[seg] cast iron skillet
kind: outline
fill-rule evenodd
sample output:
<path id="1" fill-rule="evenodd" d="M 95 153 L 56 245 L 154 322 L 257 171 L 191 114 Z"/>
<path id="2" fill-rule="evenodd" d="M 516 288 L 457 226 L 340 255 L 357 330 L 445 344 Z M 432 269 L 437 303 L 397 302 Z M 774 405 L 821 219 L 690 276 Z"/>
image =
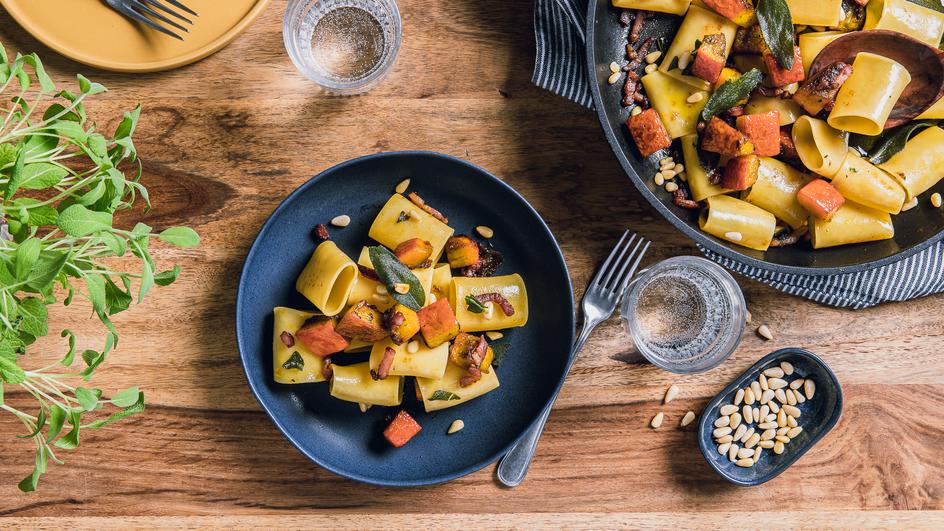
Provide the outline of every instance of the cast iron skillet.
<path id="1" fill-rule="evenodd" d="M 890 240 L 844 246 L 813 251 L 809 244 L 770 249 L 765 253 L 748 249 L 716 238 L 699 230 L 696 211 L 683 209 L 674 205 L 671 196 L 655 184 L 651 178 L 657 171 L 659 153 L 643 160 L 633 143 L 625 125 L 630 110 L 621 106 L 622 80 L 613 86 L 607 83 L 610 62 L 624 60 L 627 30 L 618 23 L 619 9 L 612 7 L 610 0 L 591 0 L 587 16 L 587 63 L 592 96 L 605 135 L 621 165 L 636 187 L 655 209 L 686 235 L 705 248 L 744 264 L 785 273 L 819 275 L 858 272 L 901 260 L 944 238 L 944 209 L 934 208 L 927 199 L 932 192 L 944 193 L 944 180 L 920 197 L 918 206 L 893 218 L 896 235 Z M 649 36 L 662 37 L 667 47 L 677 29 L 682 17 L 665 14 L 658 14 L 646 22 L 640 41 Z"/>
<path id="2" fill-rule="evenodd" d="M 264 409 L 289 440 L 311 460 L 334 473 L 363 482 L 391 486 L 414 486 L 443 482 L 474 472 L 495 460 L 523 435 L 564 381 L 566 360 L 574 337 L 574 305 L 569 273 L 556 241 L 538 213 L 513 189 L 487 172 L 467 162 L 445 155 L 426 152 L 381 153 L 348 161 L 327 170 L 308 181 L 287 197 L 264 224 L 246 258 L 237 293 L 236 322 L 237 344 L 250 387 Z M 382 430 L 399 408 L 374 407 L 362 414 L 357 405 L 330 397 L 327 382 L 297 385 L 279 385 L 272 380 L 273 306 L 313 309 L 312 304 L 294 290 L 295 280 L 316 246 L 310 234 L 315 225 L 345 213 L 353 219 L 346 229 L 328 227 L 333 241 L 353 258 L 369 242 L 368 227 L 397 184 L 405 177 L 412 178 L 411 189 L 448 216 L 457 233 L 472 234 L 475 226 L 486 224 L 496 231 L 492 242 L 506 257 L 499 274 L 521 273 L 528 290 L 530 311 L 527 326 L 507 331 L 496 344 L 510 345 L 497 370 L 501 387 L 473 401 L 427 415 L 414 396 L 412 381 L 405 390 L 403 406 L 422 424 L 422 431 L 402 448 L 394 449 L 382 439 Z M 333 355 L 334 362 L 343 365 L 366 360 L 367 353 Z M 454 419 L 463 419 L 466 428 L 454 435 L 445 434 Z"/>

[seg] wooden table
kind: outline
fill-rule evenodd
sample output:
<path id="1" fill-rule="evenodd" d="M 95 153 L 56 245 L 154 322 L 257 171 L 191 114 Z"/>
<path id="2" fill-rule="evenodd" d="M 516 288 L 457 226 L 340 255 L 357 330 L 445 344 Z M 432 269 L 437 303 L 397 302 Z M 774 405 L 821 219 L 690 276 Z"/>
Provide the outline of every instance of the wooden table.
<path id="1" fill-rule="evenodd" d="M 12 438 L 22 427 L 7 415 L 0 416 L 0 515 L 25 518 L 0 524 L 127 528 L 121 517 L 136 517 L 135 525 L 362 528 L 700 527 L 944 527 L 944 490 L 944 295 L 857 312 L 832 310 L 740 278 L 755 324 L 767 323 L 776 337 L 766 342 L 750 332 L 733 358 L 706 374 L 678 378 L 644 363 L 633 351 L 615 318 L 596 331 L 563 387 L 525 484 L 513 491 L 497 486 L 492 467 L 442 486 L 401 490 L 365 486 L 334 476 L 309 462 L 281 436 L 250 394 L 239 361 L 233 331 L 235 292 L 241 264 L 260 224 L 289 192 L 314 174 L 351 157 L 389 150 L 428 149 L 460 156 L 495 173 L 517 188 L 542 213 L 562 245 L 579 297 L 593 269 L 626 224 L 655 240 L 649 260 L 696 252 L 692 244 L 649 208 L 625 177 L 605 141 L 594 114 L 529 84 L 534 55 L 531 0 L 460 2 L 400 0 L 404 23 L 403 48 L 392 75 L 366 97 L 342 98 L 323 95 L 294 69 L 283 49 L 280 23 L 285 1 L 275 1 L 251 28 L 223 51 L 199 63 L 172 72 L 133 76 L 102 73 L 59 57 L 23 31 L 5 14 L 0 15 L 0 40 L 10 49 L 39 52 L 57 81 L 81 72 L 111 88 L 89 110 L 111 130 L 121 112 L 142 101 L 144 109 L 136 140 L 155 207 L 143 220 L 154 227 L 191 223 L 204 237 L 199 250 L 157 250 L 160 264 L 181 263 L 185 270 L 178 284 L 154 291 L 143 304 L 116 318 L 123 340 L 96 379 L 108 391 L 141 383 L 147 392 L 147 412 L 116 426 L 89 434 L 65 466 L 52 466 L 37 494 L 20 494 L 15 485 L 32 467 L 32 443 Z M 728 485 L 709 468 L 698 451 L 693 430 L 677 428 L 685 411 L 699 411 L 708 399 L 757 358 L 777 348 L 796 345 L 808 347 L 826 359 L 843 383 L 846 407 L 838 427 L 787 472 L 762 487 L 743 489 Z M 71 327 L 89 346 L 102 335 L 85 306 L 59 310 L 50 328 Z M 681 397 L 665 407 L 659 399 L 672 381 L 681 387 Z M 648 420 L 660 409 L 667 415 L 662 429 L 650 430 Z M 50 341 L 50 357 L 62 346 Z"/>

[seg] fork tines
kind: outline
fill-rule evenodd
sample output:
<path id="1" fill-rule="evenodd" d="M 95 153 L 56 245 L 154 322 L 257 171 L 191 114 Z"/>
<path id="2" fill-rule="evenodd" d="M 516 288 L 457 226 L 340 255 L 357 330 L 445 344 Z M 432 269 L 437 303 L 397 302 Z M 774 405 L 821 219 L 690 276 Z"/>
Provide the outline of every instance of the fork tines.
<path id="1" fill-rule="evenodd" d="M 199 16 L 196 12 L 176 0 L 115 0 L 107 2 L 124 15 L 165 34 L 183 41 L 181 36 L 160 23 L 165 24 L 184 32 L 189 32 L 188 28 L 177 21 L 192 25 L 192 21 L 182 14 L 178 10 L 194 16 Z M 176 10 L 166 4 L 178 8 Z"/>
<path id="2" fill-rule="evenodd" d="M 623 292 L 636 271 L 651 242 L 628 230 L 623 233 L 621 238 L 602 265 L 591 283 L 592 285 L 619 295 Z"/>

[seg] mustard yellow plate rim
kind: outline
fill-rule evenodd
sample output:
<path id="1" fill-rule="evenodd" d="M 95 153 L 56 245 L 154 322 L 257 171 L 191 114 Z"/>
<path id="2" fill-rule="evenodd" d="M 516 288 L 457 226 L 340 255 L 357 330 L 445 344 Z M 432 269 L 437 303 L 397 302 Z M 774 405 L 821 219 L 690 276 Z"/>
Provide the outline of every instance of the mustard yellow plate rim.
<path id="1" fill-rule="evenodd" d="M 183 34 L 184 41 L 180 42 L 125 18 L 107 7 L 102 0 L 0 0 L 0 3 L 19 25 L 48 47 L 62 55 L 89 66 L 110 71 L 136 73 L 163 71 L 193 63 L 218 51 L 230 43 L 252 23 L 268 4 L 270 0 L 184 0 L 183 2 L 199 13 L 200 17 L 190 17 L 194 22 L 190 34 Z M 246 10 L 240 18 L 231 21 L 234 8 Z M 41 5 L 52 6 L 53 1 L 56 5 L 55 10 Z"/>

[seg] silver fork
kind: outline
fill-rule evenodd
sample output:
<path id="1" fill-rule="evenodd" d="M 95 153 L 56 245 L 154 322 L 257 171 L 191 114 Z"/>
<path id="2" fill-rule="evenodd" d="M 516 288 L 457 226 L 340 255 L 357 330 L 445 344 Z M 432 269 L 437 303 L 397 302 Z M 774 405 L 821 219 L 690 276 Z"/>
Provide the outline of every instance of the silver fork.
<path id="1" fill-rule="evenodd" d="M 105 0 L 106 4 L 123 15 L 139 22 L 172 37 L 183 40 L 181 36 L 162 25 L 158 21 L 184 32 L 189 32 L 187 27 L 166 16 L 158 11 L 162 11 L 188 24 L 194 24 L 191 20 L 158 0 Z M 164 0 L 162 1 L 194 16 L 199 16 L 196 12 L 176 0 Z M 152 9 L 150 5 L 157 9 Z"/>
<path id="2" fill-rule="evenodd" d="M 612 315 L 621 296 L 631 280 L 650 245 L 649 241 L 627 230 L 602 265 L 589 285 L 583 297 L 582 303 L 583 325 L 570 353 L 564 373 L 569 371 L 578 354 L 594 328 L 600 323 Z M 500 482 L 509 487 L 516 487 L 524 480 L 556 396 L 551 401 L 523 437 L 501 460 L 497 468 L 497 476 Z"/>

